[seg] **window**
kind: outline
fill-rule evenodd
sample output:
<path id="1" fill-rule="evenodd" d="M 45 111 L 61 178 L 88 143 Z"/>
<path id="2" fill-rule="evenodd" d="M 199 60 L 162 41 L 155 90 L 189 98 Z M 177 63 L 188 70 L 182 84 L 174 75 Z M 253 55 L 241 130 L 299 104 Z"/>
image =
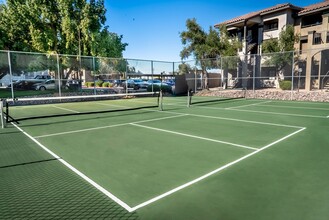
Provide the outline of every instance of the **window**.
<path id="1" fill-rule="evenodd" d="M 329 43 L 329 32 L 327 32 L 326 41 L 326 43 Z"/>
<path id="2" fill-rule="evenodd" d="M 300 50 L 301 54 L 303 51 L 307 50 L 308 42 L 307 36 L 302 36 L 300 39 Z"/>
<path id="3" fill-rule="evenodd" d="M 313 45 L 317 45 L 322 43 L 321 34 L 322 33 L 318 33 L 314 32 L 313 37 Z"/>
<path id="4" fill-rule="evenodd" d="M 273 19 L 275 20 L 265 21 L 264 24 L 264 31 L 269 31 L 278 30 L 278 19 Z"/>
<path id="5" fill-rule="evenodd" d="M 322 24 L 322 19 L 323 21 L 322 14 L 316 14 L 314 15 L 306 16 L 302 18 L 302 28 L 312 26 L 318 25 Z"/>

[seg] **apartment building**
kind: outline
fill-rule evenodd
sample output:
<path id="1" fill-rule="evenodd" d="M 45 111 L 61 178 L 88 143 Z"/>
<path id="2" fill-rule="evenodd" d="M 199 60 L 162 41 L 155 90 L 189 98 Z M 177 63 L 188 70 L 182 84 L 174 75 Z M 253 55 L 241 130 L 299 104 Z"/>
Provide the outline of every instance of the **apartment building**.
<path id="1" fill-rule="evenodd" d="M 228 31 L 231 36 L 237 36 L 239 40 L 243 43 L 243 49 L 238 53 L 242 55 L 253 54 L 261 54 L 261 45 L 263 41 L 272 38 L 277 38 L 279 34 L 283 27 L 289 24 L 293 25 L 296 16 L 298 12 L 303 9 L 288 3 L 287 3 L 285 4 L 281 4 L 255 12 L 252 12 L 215 25 L 218 29 L 222 25 L 226 25 Z"/>
<path id="2" fill-rule="evenodd" d="M 278 38 L 281 30 L 288 24 L 293 25 L 298 12 L 303 9 L 299 7 L 288 3 L 280 4 L 258 11 L 237 17 L 219 24 L 216 24 L 215 27 L 220 27 L 221 25 L 225 25 L 228 31 L 229 35 L 238 37 L 238 40 L 242 42 L 242 49 L 238 51 L 238 55 L 240 56 L 241 62 L 236 70 L 224 71 L 224 78 L 230 78 L 229 74 L 234 78 L 239 79 L 241 86 L 245 88 L 250 84 L 246 79 L 252 71 L 255 77 L 258 77 L 256 83 L 257 83 L 256 87 L 262 87 L 263 81 L 259 77 L 266 75 L 271 76 L 272 80 L 271 84 L 276 84 L 274 77 L 278 74 L 270 66 L 266 68 L 261 67 L 262 58 L 249 55 L 256 54 L 262 54 L 262 45 L 263 41 L 273 38 Z M 252 68 L 251 65 L 256 65 L 256 68 Z M 276 82 L 278 82 L 278 78 L 276 78 Z M 230 84 L 228 80 L 228 85 Z"/>
<path id="3" fill-rule="evenodd" d="M 301 50 L 299 67 L 302 71 L 302 74 L 305 75 L 305 90 L 317 89 L 321 89 L 326 86 L 327 82 L 329 82 L 328 78 L 329 72 L 329 1 L 325 1 L 307 6 L 302 10 L 298 12 L 295 23 L 295 31 L 300 37 L 300 41 L 295 44 L 295 50 Z"/>
<path id="4" fill-rule="evenodd" d="M 288 25 L 294 25 L 296 34 L 300 35 L 300 41 L 295 44 L 295 49 L 303 51 L 300 55 L 300 60 L 296 66 L 288 68 L 301 72 L 303 79 L 303 85 L 306 90 L 310 90 L 314 88 L 320 88 L 324 86 L 327 79 L 326 75 L 329 69 L 329 51 L 322 48 L 329 47 L 329 0 L 318 3 L 305 7 L 301 7 L 288 3 L 280 4 L 258 11 L 249 13 L 215 25 L 218 29 L 221 25 L 225 25 L 228 31 L 231 36 L 237 36 L 242 43 L 242 49 L 238 51 L 238 55 L 244 55 L 245 59 L 242 63 L 241 68 L 240 75 L 245 76 L 247 74 L 248 64 L 258 62 L 254 72 L 256 77 L 266 74 L 270 74 L 270 71 L 264 71 L 261 67 L 261 60 L 256 61 L 251 59 L 251 54 L 262 54 L 262 43 L 267 40 L 273 38 L 278 38 L 281 30 Z M 237 72 L 237 78 L 239 75 Z"/>

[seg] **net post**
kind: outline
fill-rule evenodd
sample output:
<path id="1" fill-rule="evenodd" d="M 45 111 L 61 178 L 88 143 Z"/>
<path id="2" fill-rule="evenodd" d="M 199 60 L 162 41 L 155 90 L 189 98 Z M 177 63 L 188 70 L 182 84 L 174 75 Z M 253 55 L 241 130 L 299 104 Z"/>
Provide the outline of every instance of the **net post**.
<path id="1" fill-rule="evenodd" d="M 9 123 L 9 106 L 7 101 L 5 102 L 6 106 L 5 105 L 6 108 L 6 124 Z"/>
<path id="2" fill-rule="evenodd" d="M 190 107 L 191 103 L 191 91 L 192 90 L 188 89 L 188 96 L 187 103 L 187 107 Z"/>
<path id="3" fill-rule="evenodd" d="M 246 101 L 247 97 L 247 87 L 244 87 L 243 90 L 243 97 Z"/>
<path id="4" fill-rule="evenodd" d="M 160 111 L 163 111 L 163 93 L 161 89 L 160 88 L 159 97 L 159 107 Z"/>
<path id="5" fill-rule="evenodd" d="M 4 128 L 6 127 L 6 123 L 5 116 L 3 109 L 4 109 L 4 104 L 6 101 L 5 99 L 1 99 L 0 102 L 0 111 L 1 109 L 0 113 L 1 127 Z"/>

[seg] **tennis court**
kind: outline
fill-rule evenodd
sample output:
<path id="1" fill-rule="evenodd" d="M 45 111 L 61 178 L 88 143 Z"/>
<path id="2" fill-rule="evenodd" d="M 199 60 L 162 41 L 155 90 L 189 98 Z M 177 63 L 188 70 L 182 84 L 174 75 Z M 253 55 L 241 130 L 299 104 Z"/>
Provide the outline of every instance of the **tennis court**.
<path id="1" fill-rule="evenodd" d="M 3 192 L 0 215 L 6 218 L 59 218 L 160 219 L 326 219 L 329 215 L 329 135 L 329 103 L 242 99 L 230 99 L 214 102 L 203 102 L 204 97 L 193 97 L 201 103 L 194 103 L 187 107 L 188 97 L 164 97 L 161 111 L 156 103 L 157 97 L 149 97 L 69 103 L 17 106 L 9 107 L 9 114 L 14 121 L 0 131 L 1 139 L 0 185 Z M 122 106 L 129 106 L 130 111 L 121 111 Z M 61 117 L 40 117 L 47 115 L 61 115 Z M 108 108 L 118 110 L 107 112 Z M 93 114 L 72 114 L 92 112 Z"/>

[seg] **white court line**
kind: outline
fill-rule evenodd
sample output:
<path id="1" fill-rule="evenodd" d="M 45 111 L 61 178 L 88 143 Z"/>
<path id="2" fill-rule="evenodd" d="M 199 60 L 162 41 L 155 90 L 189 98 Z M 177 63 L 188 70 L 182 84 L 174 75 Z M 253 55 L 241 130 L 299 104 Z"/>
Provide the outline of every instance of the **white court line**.
<path id="1" fill-rule="evenodd" d="M 67 108 L 59 107 L 54 105 L 50 106 L 56 108 L 63 110 L 76 113 L 81 113 L 78 111 L 72 110 Z"/>
<path id="2" fill-rule="evenodd" d="M 143 108 L 139 110 L 144 111 L 155 112 L 159 112 L 169 114 L 183 115 L 187 115 L 184 113 L 182 113 L 167 111 L 158 110 L 152 109 Z M 97 104 L 106 106 L 121 107 L 127 107 L 125 106 L 124 106 L 113 104 L 99 103 L 95 103 Z M 144 103 L 152 103 L 150 102 L 141 102 Z"/>
<path id="3" fill-rule="evenodd" d="M 236 109 L 232 108 L 230 109 L 219 107 L 200 106 L 197 105 L 193 105 L 190 107 L 195 108 L 203 108 L 207 109 L 222 110 L 230 110 L 239 111 L 255 113 L 269 114 L 280 115 L 288 116 L 303 117 L 320 118 L 329 118 L 329 115 L 328 117 L 326 116 L 308 115 L 297 114 L 287 113 L 268 112 L 262 111 L 256 111 L 250 110 Z M 166 103 L 165 105 L 181 106 L 183 105 L 170 104 Z M 316 104 L 322 104 L 320 103 L 313 103 Z M 301 102 L 299 103 L 304 103 L 302 102 Z M 309 104 L 314 104 L 312 103 L 311 103 Z M 287 103 L 289 103 L 288 101 Z"/>
<path id="4" fill-rule="evenodd" d="M 273 102 L 284 103 L 290 103 L 288 104 L 295 103 L 300 104 L 315 105 L 324 105 L 329 104 L 328 102 L 317 102 L 307 101 L 309 102 L 305 101 L 293 101 L 277 100 L 273 100 Z"/>
<path id="5" fill-rule="evenodd" d="M 122 108 L 124 107 L 127 108 L 127 106 L 118 105 L 114 104 L 101 103 L 97 103 L 97 101 L 95 104 L 104 106 L 108 106 L 112 107 L 110 106 Z"/>
<path id="6" fill-rule="evenodd" d="M 134 123 L 130 123 L 131 125 L 148 129 L 164 132 L 173 134 L 178 135 L 194 138 L 204 140 L 213 142 L 220 143 L 233 146 L 247 149 L 252 150 L 258 150 L 258 148 L 255 148 L 247 146 L 236 144 L 228 142 L 218 140 L 214 139 L 206 138 L 198 136 L 187 134 L 179 132 L 172 131 L 163 129 L 141 125 Z"/>
<path id="7" fill-rule="evenodd" d="M 221 171 L 241 161 L 274 145 L 300 132 L 307 128 L 302 128 L 297 131 L 290 134 L 259 149 L 247 155 L 225 165 L 200 177 L 182 185 L 171 190 L 165 193 L 155 197 L 132 208 L 112 194 L 87 177 L 79 171 L 63 160 L 59 159 L 60 163 L 61 162 L 69 168 L 87 181 L 114 201 L 116 202 L 128 211 L 131 212 L 150 204 L 172 194 L 176 192 L 203 180 L 204 179 Z M 58 156 L 48 149 L 41 144 L 17 126 L 11 123 L 40 146 L 48 152 L 58 158 Z M 184 114 L 179 116 L 185 116 Z M 151 121 L 149 120 L 143 120 L 146 121 Z M 130 124 L 132 123 L 127 123 Z"/>
<path id="8" fill-rule="evenodd" d="M 280 124 L 270 123 L 254 121 L 244 120 L 240 119 L 228 118 L 213 116 L 202 115 L 194 114 L 188 114 L 191 116 L 207 118 L 223 120 L 235 121 L 240 122 L 256 124 L 266 125 L 282 127 L 296 128 L 299 129 L 303 127 L 290 125 Z"/>
<path id="9" fill-rule="evenodd" d="M 243 105 L 232 107 L 224 108 L 227 109 L 240 108 L 250 106 L 262 105 L 263 104 L 273 102 L 271 101 L 263 101 L 265 102 L 260 102 L 251 104 Z"/>
<path id="10" fill-rule="evenodd" d="M 76 130 L 64 132 L 55 133 L 46 135 L 37 136 L 33 137 L 37 139 L 40 138 L 49 137 L 53 136 L 64 135 L 68 134 L 84 132 L 89 131 L 103 129 L 122 126 L 128 125 L 132 123 L 139 123 L 155 121 L 163 120 L 173 118 L 185 116 L 189 115 L 187 114 L 180 114 L 178 115 L 165 117 L 153 119 L 144 120 L 132 122 L 119 124 L 104 126 L 91 128 L 85 129 Z"/>
<path id="11" fill-rule="evenodd" d="M 62 159 L 60 157 L 50 150 L 43 145 L 34 138 L 27 133 L 22 129 L 15 124 L 14 123 L 10 123 L 14 126 L 20 131 L 34 142 L 39 146 L 58 160 L 71 170 L 78 175 L 97 189 L 103 193 L 118 204 L 127 210 L 127 211 L 131 212 L 135 211 L 133 209 L 117 197 L 102 187 L 85 175 L 71 165 L 69 163 Z"/>
<path id="12" fill-rule="evenodd" d="M 256 113 L 269 114 L 280 115 L 289 116 L 302 117 L 319 118 L 326 118 L 326 116 L 308 115 L 297 114 L 287 113 L 283 113 L 264 111 L 247 110 L 241 109 L 228 109 L 217 107 L 199 106 L 194 105 L 191 107 L 196 108 L 203 108 L 207 109 L 222 110 L 227 110 L 238 111 L 247 112 Z"/>
<path id="13" fill-rule="evenodd" d="M 286 113 L 269 112 L 261 111 L 248 110 L 238 109 L 229 109 L 235 111 L 251 112 L 256 113 L 271 114 L 280 115 L 291 116 L 302 117 L 319 118 L 325 118 L 325 116 L 309 115 L 298 114 Z"/>
<path id="14" fill-rule="evenodd" d="M 259 149 L 258 150 L 251 153 L 225 165 L 202 176 L 184 184 L 169 191 L 144 202 L 136 206 L 131 208 L 133 212 L 134 211 L 155 202 L 176 192 L 188 187 L 205 179 L 221 171 L 238 163 L 262 151 L 286 139 L 306 129 L 307 128 L 302 128 L 274 142 Z"/>
<path id="15" fill-rule="evenodd" d="M 182 104 L 170 103 L 168 103 L 164 102 L 163 105 L 168 105 L 179 106 L 186 107 L 187 106 L 187 102 L 188 101 L 184 102 L 180 102 L 178 103 L 182 103 Z M 128 100 L 131 102 L 146 103 L 150 103 L 152 102 L 148 102 L 137 100 Z M 184 106 L 183 104 L 185 103 L 186 103 Z"/>
<path id="16" fill-rule="evenodd" d="M 223 120 L 234 121 L 247 123 L 258 124 L 274 126 L 283 127 L 297 128 L 298 129 L 303 127 L 290 125 L 280 124 L 270 123 L 254 121 L 244 120 L 240 119 L 228 118 L 214 116 L 210 116 L 194 114 L 187 114 L 168 111 L 163 111 L 147 109 L 141 109 L 144 111 L 160 112 L 161 113 L 174 114 L 177 116 L 172 116 L 160 118 L 145 120 L 126 123 L 113 125 L 99 127 L 84 129 L 65 132 L 56 133 L 47 135 L 37 136 L 34 138 L 41 138 L 45 137 L 61 135 L 75 133 L 83 132 L 87 131 L 94 130 L 109 128 L 113 127 L 129 125 L 131 123 L 139 123 L 157 121 L 162 120 L 179 117 L 182 116 L 191 116 L 207 118 Z"/>
<path id="17" fill-rule="evenodd" d="M 329 108 L 322 108 L 306 107 L 299 107 L 295 106 L 279 105 L 280 106 L 276 105 L 263 105 L 265 106 L 277 108 L 285 108 L 298 109 L 313 110 L 320 110 L 329 111 Z"/>

